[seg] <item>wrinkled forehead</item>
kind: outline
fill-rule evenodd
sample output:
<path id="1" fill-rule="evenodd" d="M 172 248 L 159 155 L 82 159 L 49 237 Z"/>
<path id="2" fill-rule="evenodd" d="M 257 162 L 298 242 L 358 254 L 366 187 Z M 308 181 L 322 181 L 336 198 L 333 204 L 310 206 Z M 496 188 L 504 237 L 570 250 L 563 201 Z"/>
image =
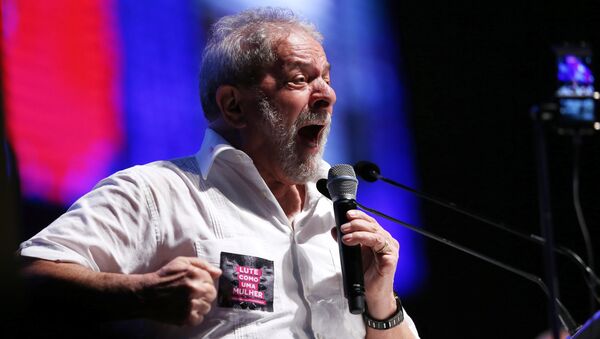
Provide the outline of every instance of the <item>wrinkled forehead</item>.
<path id="1" fill-rule="evenodd" d="M 301 65 L 311 65 L 322 68 L 329 68 L 329 64 L 324 50 L 320 42 L 314 39 L 311 34 L 301 30 L 293 30 L 288 32 L 278 40 L 274 47 L 274 51 L 277 56 L 277 66 L 286 68 Z"/>

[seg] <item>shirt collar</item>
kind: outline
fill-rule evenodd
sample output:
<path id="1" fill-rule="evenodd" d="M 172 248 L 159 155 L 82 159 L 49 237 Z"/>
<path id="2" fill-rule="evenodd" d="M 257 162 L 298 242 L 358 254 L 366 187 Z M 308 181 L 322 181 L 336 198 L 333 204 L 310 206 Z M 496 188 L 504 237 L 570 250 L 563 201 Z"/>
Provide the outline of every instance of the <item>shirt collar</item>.
<path id="1" fill-rule="evenodd" d="M 204 134 L 204 138 L 200 150 L 196 154 L 196 158 L 199 165 L 201 174 L 204 180 L 206 180 L 217 156 L 223 152 L 229 150 L 237 151 L 227 140 L 226 140 L 219 134 L 211 128 L 207 128 Z"/>

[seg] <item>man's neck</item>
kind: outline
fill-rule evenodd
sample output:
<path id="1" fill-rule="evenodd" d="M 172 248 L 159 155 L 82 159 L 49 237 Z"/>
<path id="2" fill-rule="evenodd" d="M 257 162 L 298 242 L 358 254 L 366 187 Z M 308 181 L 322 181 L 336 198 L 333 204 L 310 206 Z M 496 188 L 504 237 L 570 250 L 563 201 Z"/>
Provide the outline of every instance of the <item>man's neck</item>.
<path id="1" fill-rule="evenodd" d="M 289 220 L 292 220 L 294 216 L 302 210 L 305 200 L 306 186 L 301 184 L 287 184 L 277 180 L 266 177 L 261 173 L 262 176 L 270 190 L 273 194 Z"/>
<path id="2" fill-rule="evenodd" d="M 259 173 L 273 194 L 290 221 L 295 215 L 301 211 L 304 205 L 306 189 L 305 185 L 290 183 L 277 169 L 273 168 L 271 160 L 268 155 L 265 156 L 262 145 L 252 145 L 244 141 L 247 139 L 239 130 L 231 128 L 221 120 L 211 123 L 211 127 L 224 138 L 233 146 L 245 152 L 252 158 Z"/>

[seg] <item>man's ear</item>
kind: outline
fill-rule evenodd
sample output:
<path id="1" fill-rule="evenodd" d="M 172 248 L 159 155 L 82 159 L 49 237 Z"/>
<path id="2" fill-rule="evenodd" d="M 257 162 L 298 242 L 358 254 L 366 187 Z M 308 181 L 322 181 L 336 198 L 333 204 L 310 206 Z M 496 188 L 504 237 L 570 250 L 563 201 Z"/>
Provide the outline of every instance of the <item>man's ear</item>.
<path id="1" fill-rule="evenodd" d="M 246 127 L 247 121 L 240 104 L 241 98 L 241 93 L 238 88 L 230 85 L 222 85 L 217 88 L 216 95 L 216 102 L 226 123 L 235 128 L 241 128 Z"/>

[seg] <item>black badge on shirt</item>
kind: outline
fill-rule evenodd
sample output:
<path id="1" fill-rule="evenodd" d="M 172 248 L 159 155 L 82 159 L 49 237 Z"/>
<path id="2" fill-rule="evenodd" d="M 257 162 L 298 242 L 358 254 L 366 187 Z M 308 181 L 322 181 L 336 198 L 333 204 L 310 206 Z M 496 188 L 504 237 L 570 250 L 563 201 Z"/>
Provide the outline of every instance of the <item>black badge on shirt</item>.
<path id="1" fill-rule="evenodd" d="M 218 305 L 222 307 L 273 312 L 274 278 L 274 270 L 273 261 L 267 260 L 262 258 L 225 252 L 221 252 L 220 261 L 220 267 L 223 273 L 219 280 Z"/>

